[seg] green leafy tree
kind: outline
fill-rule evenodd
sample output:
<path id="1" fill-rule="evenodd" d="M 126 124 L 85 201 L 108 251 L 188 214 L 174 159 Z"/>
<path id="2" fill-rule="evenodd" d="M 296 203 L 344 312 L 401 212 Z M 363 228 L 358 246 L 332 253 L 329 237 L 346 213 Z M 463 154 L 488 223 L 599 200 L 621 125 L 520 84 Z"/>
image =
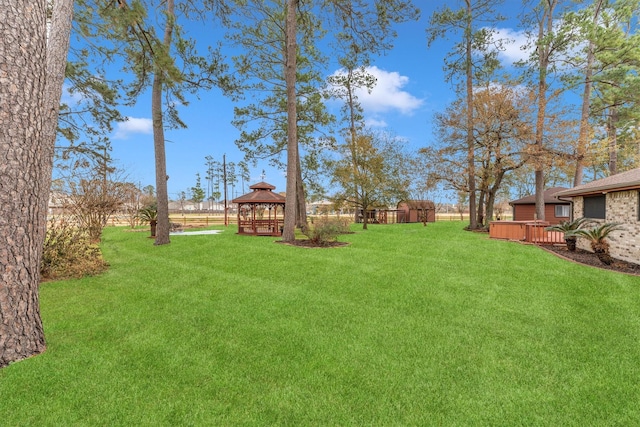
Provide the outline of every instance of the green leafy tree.
<path id="1" fill-rule="evenodd" d="M 368 219 L 367 211 L 381 207 L 385 209 L 401 200 L 405 200 L 408 194 L 409 182 L 404 171 L 406 159 L 403 153 L 401 142 L 396 138 L 391 137 L 387 134 L 376 134 L 363 132 L 354 141 L 350 141 L 340 146 L 341 159 L 331 162 L 332 182 L 340 188 L 333 200 L 344 202 L 355 208 L 358 216 L 358 209 L 363 217 L 363 229 L 367 229 Z"/>
<path id="2" fill-rule="evenodd" d="M 165 142 L 164 127 L 185 128 L 186 124 L 180 119 L 177 108 L 188 104 L 186 94 L 216 86 L 227 89 L 232 81 L 223 75 L 227 67 L 220 59 L 219 51 L 213 49 L 205 56 L 199 54 L 194 40 L 186 36 L 178 20 L 196 18 L 211 19 L 210 11 L 222 18 L 228 13 L 225 1 L 207 2 L 199 4 L 186 0 L 168 0 L 161 5 L 160 13 L 147 13 L 155 7 L 155 3 L 142 0 L 129 2 L 120 0 L 104 5 L 99 0 L 78 0 L 85 22 L 89 23 L 83 29 L 87 35 L 110 45 L 109 53 L 123 55 L 123 68 L 133 80 L 128 85 L 127 98 L 133 104 L 145 90 L 150 89 L 156 176 L 156 191 L 158 206 L 158 225 L 155 245 L 169 244 L 169 225 Z M 170 100 L 165 105 L 163 99 Z"/>
<path id="3" fill-rule="evenodd" d="M 322 35 L 317 17 L 308 5 L 277 1 L 250 1 L 236 10 L 238 14 L 229 37 L 232 42 L 245 51 L 233 59 L 241 81 L 244 94 L 252 93 L 251 103 L 234 108 L 234 125 L 242 131 L 236 143 L 244 153 L 247 161 L 267 159 L 276 167 L 286 168 L 288 177 L 294 178 L 292 189 L 287 188 L 287 196 L 294 198 L 286 203 L 292 211 L 285 219 L 299 224 L 306 223 L 305 217 L 296 217 L 296 210 L 305 216 L 306 210 L 295 205 L 304 205 L 304 195 L 302 185 L 302 171 L 299 167 L 298 142 L 303 146 L 313 146 L 319 128 L 328 124 L 332 118 L 327 114 L 320 90 L 323 80 L 318 64 L 322 64 L 324 60 L 315 43 Z M 291 36 L 287 37 L 287 25 L 293 26 Z M 296 32 L 301 40 L 297 43 Z M 289 52 L 287 41 L 292 45 Z"/>
<path id="4" fill-rule="evenodd" d="M 523 24 L 524 28 L 535 27 L 536 31 L 528 33 L 531 53 L 523 65 L 527 65 L 526 74 L 535 94 L 536 101 L 535 133 L 534 140 L 529 151 L 534 166 L 535 186 L 535 211 L 537 219 L 544 220 L 545 216 L 544 198 L 545 180 L 545 171 L 548 153 L 546 143 L 550 122 L 549 106 L 562 92 L 559 88 L 551 88 L 550 80 L 553 75 L 559 77 L 558 64 L 566 59 L 567 49 L 572 46 L 574 39 L 572 32 L 557 24 L 561 14 L 561 5 L 569 3 L 565 0 L 540 0 L 530 13 L 523 17 Z"/>
<path id="5" fill-rule="evenodd" d="M 476 89 L 474 96 L 474 128 L 472 133 L 474 137 L 474 157 L 476 161 L 476 178 L 478 194 L 476 214 L 479 226 L 487 227 L 492 219 L 496 196 L 503 187 L 507 175 L 523 167 L 528 160 L 526 149 L 532 137 L 530 99 L 528 95 L 508 84 L 488 83 L 485 87 Z M 465 139 L 467 122 L 466 99 L 457 99 L 444 112 L 435 114 L 436 135 L 439 143 L 423 149 L 419 153 L 423 166 L 429 173 L 429 178 L 442 183 L 446 188 L 460 192 L 469 192 L 467 174 L 467 148 Z"/>
<path id="6" fill-rule="evenodd" d="M 241 161 L 239 162 L 238 163 L 238 167 L 239 175 L 241 183 L 241 190 L 242 194 L 246 194 L 246 189 L 245 184 L 249 183 L 250 177 L 250 173 L 248 165 L 245 161 Z"/>
<path id="7" fill-rule="evenodd" d="M 640 34 L 634 31 L 633 21 L 637 19 L 640 6 L 638 0 L 619 2 L 607 2 L 607 7 L 601 12 L 598 24 L 593 30 L 596 42 L 595 57 L 598 72 L 593 76 L 593 88 L 591 108 L 592 117 L 595 121 L 596 139 L 599 140 L 597 156 L 593 161 L 597 165 L 606 164 L 610 175 L 616 174 L 620 170 L 625 170 L 637 167 L 640 162 L 638 156 L 639 151 L 637 123 L 640 119 L 637 107 L 640 101 L 640 79 L 638 69 L 640 62 Z M 605 130 L 599 134 L 600 129 Z"/>
<path id="8" fill-rule="evenodd" d="M 196 182 L 195 186 L 191 188 L 191 200 L 199 206 L 201 202 L 205 199 L 206 195 L 204 190 L 201 185 L 201 181 L 200 174 L 196 172 Z"/>
<path id="9" fill-rule="evenodd" d="M 78 40 L 71 47 L 65 75 L 65 91 L 67 95 L 63 99 L 60 106 L 58 125 L 58 136 L 55 147 L 56 169 L 64 171 L 74 168 L 79 165 L 100 161 L 111 148 L 108 135 L 113 131 L 113 123 L 125 121 L 119 110 L 121 100 L 122 82 L 118 80 L 110 80 L 106 77 L 107 73 L 104 68 L 105 61 L 101 61 L 101 52 L 94 49 L 92 45 L 82 40 L 80 26 L 76 21 L 74 34 Z"/>
<path id="10" fill-rule="evenodd" d="M 460 8 L 456 10 L 446 6 L 432 14 L 430 21 L 430 25 L 427 30 L 429 46 L 450 31 L 460 35 L 460 40 L 454 47 L 445 60 L 445 69 L 448 81 L 459 81 L 466 94 L 466 128 L 465 137 L 467 152 L 467 186 L 469 197 L 470 221 L 469 228 L 473 230 L 479 227 L 476 210 L 476 195 L 475 144 L 473 135 L 474 125 L 473 109 L 474 83 L 477 78 L 481 78 L 487 71 L 491 72 L 497 64 L 497 56 L 498 50 L 501 46 L 501 41 L 494 38 L 494 31 L 487 26 L 486 21 L 495 23 L 505 19 L 495 10 L 502 4 L 502 0 L 464 0 Z"/>
<path id="11" fill-rule="evenodd" d="M 589 6 L 576 13 L 569 13 L 565 15 L 564 19 L 567 25 L 575 24 L 580 30 L 581 35 L 580 40 L 586 42 L 584 57 L 584 62 L 581 75 L 583 79 L 582 85 L 583 89 L 581 100 L 581 107 L 579 132 L 575 149 L 575 159 L 576 163 L 573 186 L 582 185 L 585 156 L 592 132 L 589 119 L 590 115 L 591 91 L 592 93 L 595 59 L 596 41 L 600 18 L 600 14 L 607 5 L 608 1 L 604 0 L 596 0 Z"/>
<path id="12" fill-rule="evenodd" d="M 304 193 L 299 146 L 309 142 L 312 150 L 324 145 L 320 127 L 328 125 L 332 118 L 327 115 L 322 102 L 322 69 L 326 64 L 326 58 L 319 54 L 318 44 L 328 33 L 340 44 L 360 47 L 363 52 L 378 53 L 389 47 L 394 34 L 393 24 L 419 17 L 418 11 L 407 0 L 391 0 L 373 3 L 365 0 L 320 0 L 307 2 L 275 0 L 265 1 L 238 1 L 237 13 L 242 17 L 233 36 L 235 41 L 246 49 L 245 54 L 236 58 L 236 65 L 244 83 L 264 96 L 255 103 L 236 110 L 236 124 L 240 127 L 263 120 L 270 124 L 243 130 L 239 145 L 249 144 L 249 152 L 267 157 L 277 156 L 286 149 L 287 197 L 283 241 L 295 240 L 294 228 L 306 224 Z M 306 165 L 314 165 L 318 162 L 310 161 Z"/>

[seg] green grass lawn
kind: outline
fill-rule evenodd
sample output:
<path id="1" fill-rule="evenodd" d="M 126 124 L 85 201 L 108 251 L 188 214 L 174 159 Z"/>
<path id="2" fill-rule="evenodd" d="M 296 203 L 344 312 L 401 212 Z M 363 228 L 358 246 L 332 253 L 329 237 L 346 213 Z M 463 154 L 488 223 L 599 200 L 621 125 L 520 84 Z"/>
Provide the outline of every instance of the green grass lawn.
<path id="1" fill-rule="evenodd" d="M 331 249 L 307 249 L 272 243 L 275 239 L 235 235 L 232 226 L 220 235 L 174 236 L 171 245 L 155 248 L 145 234 L 110 228 L 104 234 L 103 251 L 112 268 L 99 277 L 42 284 L 41 309 L 49 349 L 43 354 L 0 370 L 0 426 L 149 426 L 200 425 L 223 426 L 472 425 L 581 426 L 640 425 L 640 278 L 568 263 L 536 247 L 489 239 L 485 234 L 464 232 L 460 222 L 439 222 L 434 224 L 380 225 L 339 238 L 351 246 Z"/>

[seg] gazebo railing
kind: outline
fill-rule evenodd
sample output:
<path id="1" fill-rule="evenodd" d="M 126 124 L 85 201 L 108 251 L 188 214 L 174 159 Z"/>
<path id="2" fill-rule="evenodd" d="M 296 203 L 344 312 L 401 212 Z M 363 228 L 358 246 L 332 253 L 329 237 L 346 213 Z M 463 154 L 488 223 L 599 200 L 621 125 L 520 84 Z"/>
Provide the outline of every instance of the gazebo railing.
<path id="1" fill-rule="evenodd" d="M 281 229 L 284 225 L 284 219 L 258 219 L 254 220 L 246 219 L 248 220 L 241 219 L 238 224 L 238 232 L 241 234 L 268 235 L 273 235 L 277 236 L 281 235 Z"/>

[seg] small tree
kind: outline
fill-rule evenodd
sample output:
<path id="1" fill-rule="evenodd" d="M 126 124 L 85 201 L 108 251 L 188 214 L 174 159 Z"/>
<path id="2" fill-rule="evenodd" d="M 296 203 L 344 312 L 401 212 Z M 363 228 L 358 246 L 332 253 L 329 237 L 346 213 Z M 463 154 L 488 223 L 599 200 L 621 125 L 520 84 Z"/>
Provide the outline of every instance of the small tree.
<path id="1" fill-rule="evenodd" d="M 126 216 L 127 221 L 130 227 L 133 228 L 139 223 L 138 212 L 142 206 L 142 192 L 135 184 L 129 183 L 123 183 L 123 194 L 124 198 L 123 211 Z"/>
<path id="2" fill-rule="evenodd" d="M 610 265 L 613 261 L 613 260 L 609 253 L 609 245 L 607 239 L 613 231 L 621 230 L 622 228 L 620 224 L 616 223 L 605 223 L 590 229 L 577 229 L 574 233 L 589 240 L 592 249 L 603 264 Z"/>
<path id="3" fill-rule="evenodd" d="M 139 210 L 138 214 L 138 218 L 143 222 L 150 224 L 151 233 L 150 237 L 155 238 L 156 236 L 156 230 L 158 214 L 157 210 L 157 206 L 153 205 L 151 206 L 147 206 Z"/>
<path id="4" fill-rule="evenodd" d="M 361 211 L 363 216 L 363 229 L 367 229 L 368 220 L 367 211 L 381 207 L 385 208 L 395 201 L 407 198 L 408 181 L 405 177 L 402 168 L 405 163 L 398 141 L 380 134 L 370 134 L 357 137 L 354 141 L 346 144 L 342 147 L 343 159 L 328 164 L 333 171 L 333 183 L 338 185 L 342 189 L 335 195 L 334 200 L 339 201 L 341 200 Z"/>
<path id="5" fill-rule="evenodd" d="M 79 227 L 87 230 L 92 242 L 100 242 L 102 231 L 106 225 L 109 218 L 121 209 L 127 200 L 129 186 L 121 182 L 102 179 L 81 178 L 69 183 L 68 193 L 64 203 L 65 212 L 69 213 Z"/>
<path id="6" fill-rule="evenodd" d="M 568 250 L 572 251 L 576 251 L 577 236 L 576 231 L 581 228 L 585 225 L 591 221 L 585 218 L 579 218 L 572 221 L 565 221 L 560 223 L 553 226 L 547 227 L 546 230 L 551 231 L 558 231 L 564 233 L 564 239 L 566 243 Z"/>
<path id="7" fill-rule="evenodd" d="M 191 196 L 192 194 L 191 200 L 200 207 L 200 203 L 205 199 L 205 192 L 201 186 L 201 181 L 200 174 L 196 172 L 196 184 L 195 186 L 191 188 Z"/>

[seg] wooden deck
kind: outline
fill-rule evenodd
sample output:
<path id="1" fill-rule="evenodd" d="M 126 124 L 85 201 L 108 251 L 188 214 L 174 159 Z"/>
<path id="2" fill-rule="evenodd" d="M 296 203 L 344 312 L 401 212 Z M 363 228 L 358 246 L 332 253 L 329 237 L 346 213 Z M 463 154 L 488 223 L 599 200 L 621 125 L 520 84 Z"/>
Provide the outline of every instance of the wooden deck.
<path id="1" fill-rule="evenodd" d="M 491 238 L 508 240 L 523 241 L 538 244 L 557 244 L 564 243 L 564 233 L 555 231 L 547 231 L 546 229 L 550 224 L 545 221 L 492 221 L 490 225 L 489 233 Z"/>

